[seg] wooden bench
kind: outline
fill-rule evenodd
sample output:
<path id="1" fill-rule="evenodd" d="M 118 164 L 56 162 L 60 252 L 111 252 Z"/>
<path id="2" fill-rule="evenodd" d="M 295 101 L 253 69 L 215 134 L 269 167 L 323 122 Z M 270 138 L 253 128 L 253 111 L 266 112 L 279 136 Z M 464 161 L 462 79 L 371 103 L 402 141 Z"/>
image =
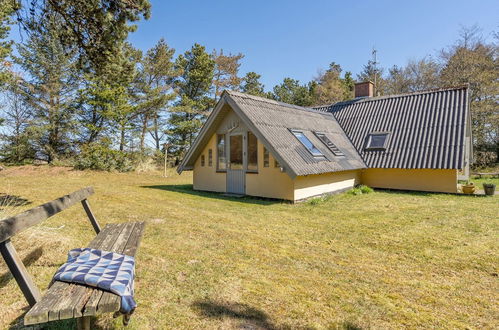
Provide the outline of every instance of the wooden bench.
<path id="1" fill-rule="evenodd" d="M 77 318 L 78 328 L 90 329 L 90 317 L 104 313 L 114 313 L 115 317 L 119 315 L 121 298 L 117 295 L 99 289 L 77 284 L 71 284 L 58 281 L 53 282 L 43 297 L 31 278 L 13 246 L 10 238 L 21 231 L 39 223 L 48 218 L 81 201 L 81 203 L 97 235 L 88 245 L 88 247 L 135 256 L 145 226 L 144 222 L 108 224 L 101 230 L 99 225 L 90 208 L 87 198 L 94 193 L 92 186 L 75 192 L 12 217 L 0 221 L 0 252 L 13 276 L 17 282 L 31 308 L 24 318 L 24 325 L 30 325 L 65 319 Z M 123 322 L 127 325 L 129 316 L 125 316 Z"/>

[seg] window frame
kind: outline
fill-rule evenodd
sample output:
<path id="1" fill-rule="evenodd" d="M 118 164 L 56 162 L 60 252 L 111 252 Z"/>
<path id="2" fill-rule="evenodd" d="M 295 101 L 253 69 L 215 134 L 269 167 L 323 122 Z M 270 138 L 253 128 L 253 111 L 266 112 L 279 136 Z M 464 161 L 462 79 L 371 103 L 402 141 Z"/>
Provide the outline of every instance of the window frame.
<path id="1" fill-rule="evenodd" d="M 203 154 L 202 153 L 200 161 L 201 165 L 201 167 L 205 167 L 205 155 Z"/>
<path id="2" fill-rule="evenodd" d="M 212 167 L 213 165 L 213 152 L 211 148 L 209 149 L 208 150 L 208 167 Z"/>
<path id="3" fill-rule="evenodd" d="M 322 151 L 316 147 L 304 133 L 303 130 L 295 129 L 289 129 L 289 130 L 292 134 L 312 156 L 316 159 L 324 159 L 326 158 Z M 302 135 L 313 147 L 315 149 L 319 152 L 319 154 L 315 153 L 306 145 L 302 141 L 295 133 L 298 133 Z"/>
<path id="4" fill-rule="evenodd" d="M 268 149 L 264 146 L 263 147 L 263 167 L 265 168 L 269 168 L 270 166 L 270 153 Z"/>
<path id="5" fill-rule="evenodd" d="M 345 155 L 337 145 L 332 142 L 326 134 L 325 132 L 313 131 L 314 134 L 328 149 L 329 150 L 336 156 L 345 156 Z M 326 141 L 323 140 L 320 136 L 321 134 L 333 147 L 337 149 L 337 151 L 336 151 L 328 145 Z"/>
<path id="6" fill-rule="evenodd" d="M 366 142 L 364 150 L 369 151 L 386 151 L 390 136 L 390 132 L 372 132 L 368 134 L 366 138 Z M 379 147 L 380 146 L 370 146 L 372 139 L 373 136 L 385 136 L 385 140 L 383 142 L 383 146 Z"/>
<path id="7" fill-rule="evenodd" d="M 227 139 L 226 134 L 217 134 L 216 147 L 216 171 L 219 172 L 226 172 L 228 164 L 227 163 Z M 224 150 L 225 168 L 220 168 L 220 157 L 219 138 L 222 137 L 224 142 L 223 147 Z"/>
<path id="8" fill-rule="evenodd" d="M 246 145 L 246 171 L 249 173 L 258 173 L 259 165 L 258 158 L 258 143 L 259 145 L 258 139 L 255 134 L 254 134 L 250 131 L 247 132 Z M 256 168 L 254 169 L 249 169 L 250 147 L 249 149 L 250 139 L 250 133 L 255 138 L 256 146 L 255 144 L 256 152 Z"/>

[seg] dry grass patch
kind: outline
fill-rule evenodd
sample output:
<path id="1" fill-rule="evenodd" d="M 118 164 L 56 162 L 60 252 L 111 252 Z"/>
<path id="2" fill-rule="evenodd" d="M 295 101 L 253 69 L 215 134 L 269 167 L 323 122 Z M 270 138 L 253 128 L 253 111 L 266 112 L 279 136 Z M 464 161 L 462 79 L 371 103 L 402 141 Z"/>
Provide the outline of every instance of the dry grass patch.
<path id="1" fill-rule="evenodd" d="M 160 173 L 124 174 L 95 172 L 57 171 L 41 168 L 16 168 L 0 172 L 0 180 L 10 187 L 9 194 L 24 198 L 37 205 L 87 185 L 93 185 L 97 193 L 90 201 L 100 223 L 146 220 L 148 224 L 139 252 L 136 287 L 139 307 L 132 319 L 131 329 L 156 328 L 249 328 L 253 329 L 308 328 L 498 328 L 498 271 L 499 198 L 493 198 L 436 194 L 383 192 L 359 195 L 341 194 L 315 204 L 307 203 L 296 205 L 252 198 L 232 198 L 192 191 L 190 174 L 179 176 L 172 171 L 166 180 Z M 23 258 L 31 259 L 28 268 L 41 288 L 45 289 L 53 273 L 64 260 L 67 249 L 86 245 L 92 238 L 92 229 L 80 207 L 73 208 L 15 237 L 14 243 Z M 0 328 L 15 324 L 26 304 L 17 286 L 0 261 Z M 97 326 L 120 327 L 109 316 L 98 318 Z"/>

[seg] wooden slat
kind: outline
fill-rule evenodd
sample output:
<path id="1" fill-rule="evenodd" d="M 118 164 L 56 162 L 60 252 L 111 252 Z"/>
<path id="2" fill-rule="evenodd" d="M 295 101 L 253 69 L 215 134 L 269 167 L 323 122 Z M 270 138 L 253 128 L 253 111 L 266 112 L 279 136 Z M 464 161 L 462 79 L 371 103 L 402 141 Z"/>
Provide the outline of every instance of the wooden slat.
<path id="1" fill-rule="evenodd" d="M 122 253 L 126 255 L 133 256 L 135 256 L 137 250 L 145 228 L 145 222 L 138 222 L 135 227 L 133 232 L 129 239 L 125 248 Z"/>
<path id="2" fill-rule="evenodd" d="M 5 241 L 14 235 L 25 229 L 37 224 L 42 221 L 85 199 L 94 193 L 93 187 L 87 187 L 54 200 L 29 210 L 20 214 L 0 221 L 0 242 Z"/>
<path id="3" fill-rule="evenodd" d="M 57 303 L 59 299 L 71 285 L 67 283 L 56 281 L 44 295 L 39 303 L 34 306 L 25 316 L 24 321 L 26 325 L 48 322 L 49 320 L 49 311 L 52 309 L 52 317 L 54 317 L 54 311 L 51 306 Z M 100 248 L 105 239 L 116 234 L 115 238 L 119 234 L 115 231 L 119 229 L 117 225 L 107 225 L 101 232 L 101 233 L 94 238 L 88 246 L 92 248 Z"/>
<path id="4" fill-rule="evenodd" d="M 140 222 L 135 225 L 134 230 L 127 243 L 122 253 L 131 256 L 135 256 L 137 250 L 145 227 L 145 222 Z M 103 295 L 104 302 L 110 307 L 103 308 L 99 304 L 97 313 L 104 313 L 106 309 L 114 309 L 117 303 L 118 311 L 121 305 L 120 297 L 116 295 L 105 292 Z"/>
<path id="5" fill-rule="evenodd" d="M 115 294 L 107 292 L 100 290 L 94 290 L 89 300 L 85 306 L 83 313 L 84 316 L 92 315 L 96 315 L 98 313 L 109 312 L 113 312 L 119 310 L 120 304 L 112 303 L 107 301 L 111 298 L 107 296 L 104 300 L 102 299 L 104 296 L 111 295 L 116 296 Z M 108 251 L 116 252 L 121 254 L 125 247 L 128 240 L 132 233 L 136 223 L 127 223 L 126 226 L 120 234 L 112 247 Z"/>

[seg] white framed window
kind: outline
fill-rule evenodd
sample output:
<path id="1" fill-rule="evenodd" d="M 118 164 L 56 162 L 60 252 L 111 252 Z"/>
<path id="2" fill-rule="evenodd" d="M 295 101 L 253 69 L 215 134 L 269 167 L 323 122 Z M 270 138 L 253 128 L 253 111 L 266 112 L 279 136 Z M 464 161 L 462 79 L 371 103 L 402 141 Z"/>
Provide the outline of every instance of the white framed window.
<path id="1" fill-rule="evenodd" d="M 302 131 L 296 130 L 290 130 L 291 132 L 314 157 L 319 157 L 323 158 L 324 156 L 322 152 L 314 146 L 314 145 L 305 135 Z"/>
<path id="2" fill-rule="evenodd" d="M 389 134 L 388 132 L 373 132 L 368 135 L 365 149 L 368 150 L 386 150 Z"/>

